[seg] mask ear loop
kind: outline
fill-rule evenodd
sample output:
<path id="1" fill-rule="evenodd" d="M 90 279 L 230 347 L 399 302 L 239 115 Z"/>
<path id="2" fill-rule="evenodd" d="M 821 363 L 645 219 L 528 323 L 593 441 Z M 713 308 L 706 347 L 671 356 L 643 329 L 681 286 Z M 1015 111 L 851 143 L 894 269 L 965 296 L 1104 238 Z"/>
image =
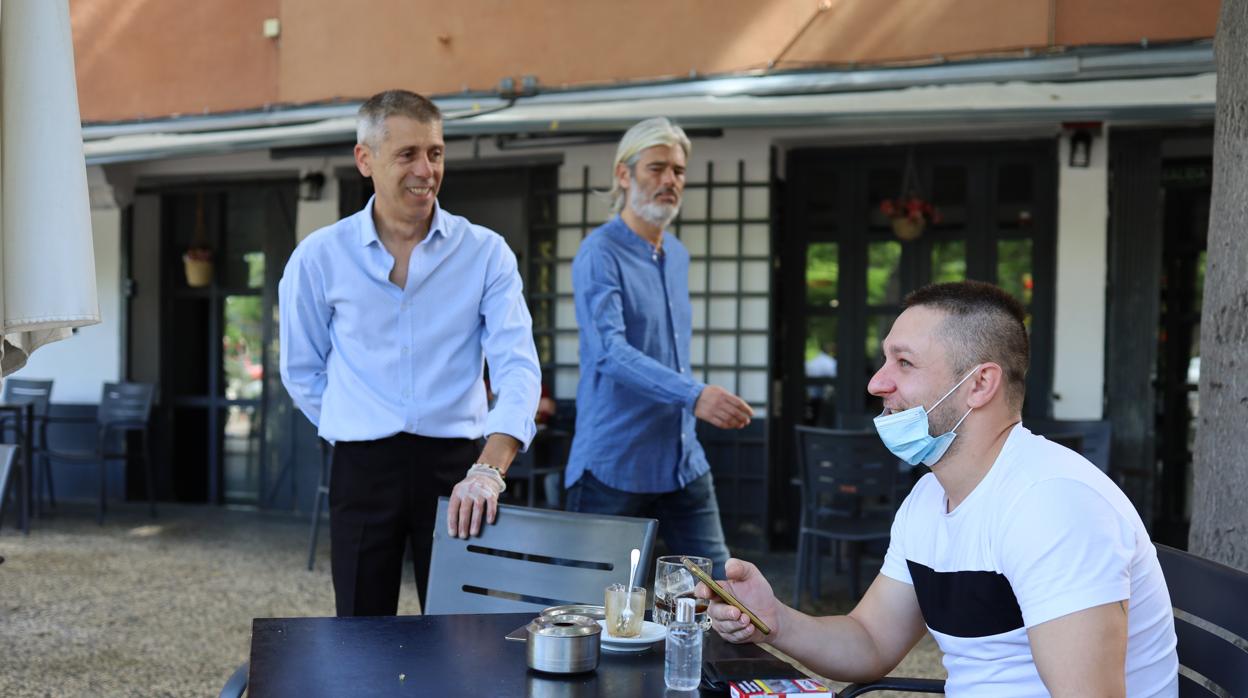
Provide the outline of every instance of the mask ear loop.
<path id="1" fill-rule="evenodd" d="M 975 409 L 971 407 L 955 425 L 951 431 L 951 432 L 956 434 L 957 430 L 970 413 Z"/>
<path id="2" fill-rule="evenodd" d="M 960 426 L 973 410 L 975 408 L 969 408 L 962 418 L 961 417 L 950 432 L 955 433 Z M 968 378 L 978 370 L 979 366 L 976 366 L 963 380 L 959 382 L 958 386 L 955 386 L 955 390 Z"/>
<path id="3" fill-rule="evenodd" d="M 929 413 L 937 407 L 950 395 L 955 391 L 982 366 L 976 365 L 968 373 L 933 405 L 931 409 L 924 410 Z M 961 420 L 957 423 L 960 424 Z"/>

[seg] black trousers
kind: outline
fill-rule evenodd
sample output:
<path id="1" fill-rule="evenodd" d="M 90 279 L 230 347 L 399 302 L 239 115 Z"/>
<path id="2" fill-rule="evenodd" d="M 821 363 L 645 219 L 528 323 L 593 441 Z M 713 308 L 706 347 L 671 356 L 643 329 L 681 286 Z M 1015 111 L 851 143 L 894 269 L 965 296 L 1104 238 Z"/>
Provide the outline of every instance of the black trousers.
<path id="1" fill-rule="evenodd" d="M 410 543 L 413 555 L 413 566 L 422 608 L 425 603 L 434 525 L 446 525 L 435 521 L 438 496 L 448 496 L 477 457 L 480 448 L 475 440 L 431 438 L 402 433 L 381 440 L 335 443 L 329 497 L 331 520 L 331 567 L 338 616 L 376 616 L 397 614 L 404 553 Z"/>

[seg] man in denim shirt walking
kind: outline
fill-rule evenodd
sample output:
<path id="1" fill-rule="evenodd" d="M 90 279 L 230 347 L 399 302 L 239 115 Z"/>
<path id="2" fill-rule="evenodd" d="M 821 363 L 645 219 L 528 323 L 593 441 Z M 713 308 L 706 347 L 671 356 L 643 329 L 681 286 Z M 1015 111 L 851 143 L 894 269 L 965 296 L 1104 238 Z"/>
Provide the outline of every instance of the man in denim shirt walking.
<path id="1" fill-rule="evenodd" d="M 679 211 L 691 143 L 683 131 L 663 117 L 639 122 L 624 135 L 617 150 L 612 195 L 617 216 L 591 233 L 582 243 L 573 264 L 573 286 L 580 337 L 580 380 L 578 388 L 576 432 L 565 476 L 568 510 L 659 518 L 661 538 L 673 553 L 705 556 L 712 560 L 719 576 L 728 557 L 708 462 L 695 434 L 695 417 L 725 430 L 746 427 L 753 413 L 747 402 L 720 387 L 706 385 L 691 376 L 691 307 L 688 290 L 689 252 L 678 239 L 663 232 Z"/>

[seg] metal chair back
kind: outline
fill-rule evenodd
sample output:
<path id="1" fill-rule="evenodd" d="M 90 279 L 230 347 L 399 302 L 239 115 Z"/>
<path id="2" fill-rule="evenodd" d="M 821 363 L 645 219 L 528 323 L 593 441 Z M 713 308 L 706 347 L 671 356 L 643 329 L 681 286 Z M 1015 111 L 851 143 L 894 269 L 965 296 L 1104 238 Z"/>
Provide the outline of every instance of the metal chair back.
<path id="1" fill-rule="evenodd" d="M 9 482 L 15 459 L 14 457 L 18 447 L 10 444 L 0 444 L 0 523 L 2 523 L 5 510 L 5 505 L 8 499 Z"/>
<path id="2" fill-rule="evenodd" d="M 9 378 L 4 380 L 3 392 L 0 401 L 7 405 L 31 405 L 31 424 L 25 426 L 15 415 L 7 413 L 0 415 L 0 440 L 7 440 L 10 429 L 16 442 L 22 441 L 22 430 L 31 428 L 30 443 L 32 453 L 25 457 L 31 463 L 35 480 L 34 489 L 34 510 L 37 515 L 42 516 L 44 488 L 51 503 L 55 507 L 54 486 L 52 482 L 51 466 L 43 454 L 48 448 L 47 433 L 53 380 L 40 380 Z"/>
<path id="3" fill-rule="evenodd" d="M 439 614 L 538 611 L 550 606 L 573 603 L 603 604 L 604 588 L 613 583 L 622 583 L 628 575 L 631 548 L 640 548 L 641 556 L 637 575 L 642 580 L 649 573 L 658 520 L 568 512 L 500 505 L 495 525 L 483 524 L 480 536 L 463 539 L 450 537 L 445 529 L 449 499 L 440 499 L 435 522 L 427 600 L 422 600 L 425 614 Z"/>
<path id="4" fill-rule="evenodd" d="M 1179 697 L 1184 698 L 1200 696 L 1248 696 L 1248 627 L 1248 605 L 1243 601 L 1248 594 L 1248 574 L 1176 549 L 1157 544 L 1156 548 L 1174 609 L 1179 661 Z"/>
<path id="5" fill-rule="evenodd" d="M 144 462 L 145 481 L 149 502 L 149 514 L 155 518 L 156 487 L 154 467 L 150 451 L 149 421 L 154 390 L 152 385 L 141 383 L 112 382 L 104 384 L 96 418 L 97 432 L 95 447 L 90 451 L 47 450 L 46 455 L 50 460 L 83 463 L 95 462 L 99 468 L 99 503 L 97 522 L 102 524 L 106 508 L 107 492 L 106 461 L 131 458 L 124 434 L 137 431 L 141 438 L 141 456 Z"/>
<path id="6" fill-rule="evenodd" d="M 896 507 L 896 484 L 900 461 L 882 444 L 876 432 L 836 430 L 798 425 L 795 429 L 802 493 L 802 507 L 799 531 L 796 580 L 793 602 L 795 607 L 800 604 L 808 575 L 812 573 L 816 594 L 820 588 L 820 541 L 832 541 L 835 545 L 833 552 L 839 574 L 840 544 L 845 542 L 850 548 L 850 594 L 856 600 L 860 590 L 862 544 L 872 541 L 887 541 L 890 536 L 892 517 Z"/>
<path id="7" fill-rule="evenodd" d="M 12 378 L 6 378 L 4 381 L 3 394 L 0 401 L 6 404 L 34 404 L 34 415 L 38 418 L 47 417 L 49 409 L 51 392 L 53 384 L 53 380 L 35 380 Z"/>
<path id="8" fill-rule="evenodd" d="M 1112 423 L 1108 420 L 1066 420 L 1026 418 L 1022 424 L 1035 433 L 1068 446 L 1077 451 L 1104 472 L 1109 473 L 1112 432 Z M 1071 444 L 1077 437 L 1077 448 Z"/>
<path id="9" fill-rule="evenodd" d="M 857 516 L 864 502 L 875 500 L 894 502 L 898 460 L 883 444 L 875 432 L 838 430 L 797 426 L 796 432 L 803 501 L 803 525 L 816 526 L 818 518 L 828 515 Z"/>
<path id="10" fill-rule="evenodd" d="M 97 419 L 99 425 L 133 425 L 137 428 L 145 428 L 149 420 L 154 392 L 152 385 L 141 383 L 115 382 L 104 384 Z"/>

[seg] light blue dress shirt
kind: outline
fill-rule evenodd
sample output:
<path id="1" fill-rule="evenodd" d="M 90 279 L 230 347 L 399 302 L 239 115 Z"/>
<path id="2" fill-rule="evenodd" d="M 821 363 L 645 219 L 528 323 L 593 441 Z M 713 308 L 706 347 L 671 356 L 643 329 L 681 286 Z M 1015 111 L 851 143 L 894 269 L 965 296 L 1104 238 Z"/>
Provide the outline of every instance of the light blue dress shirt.
<path id="1" fill-rule="evenodd" d="M 527 447 L 535 433 L 534 419 L 540 394 L 540 369 L 515 256 L 500 235 L 436 207 L 429 235 L 411 252 L 405 289 L 388 280 L 395 261 L 378 238 L 371 199 L 363 210 L 311 234 L 294 250 L 280 283 L 280 375 L 296 406 L 318 427 L 318 433 L 330 442 L 373 440 L 404 432 L 441 438 L 477 438 L 497 432 L 512 435 Z M 483 379 L 483 359 L 488 361 L 497 402 L 489 411 Z"/>
<path id="2" fill-rule="evenodd" d="M 692 314 L 688 288 L 689 252 L 675 236 L 664 235 L 661 255 L 617 216 L 584 239 L 573 263 L 573 286 L 579 334 L 580 377 L 577 395 L 576 430 L 564 481 L 570 487 L 587 470 L 609 487 L 635 493 L 675 492 L 710 470 L 696 435 L 693 408 L 705 385 L 691 377 L 690 355 Z"/>

